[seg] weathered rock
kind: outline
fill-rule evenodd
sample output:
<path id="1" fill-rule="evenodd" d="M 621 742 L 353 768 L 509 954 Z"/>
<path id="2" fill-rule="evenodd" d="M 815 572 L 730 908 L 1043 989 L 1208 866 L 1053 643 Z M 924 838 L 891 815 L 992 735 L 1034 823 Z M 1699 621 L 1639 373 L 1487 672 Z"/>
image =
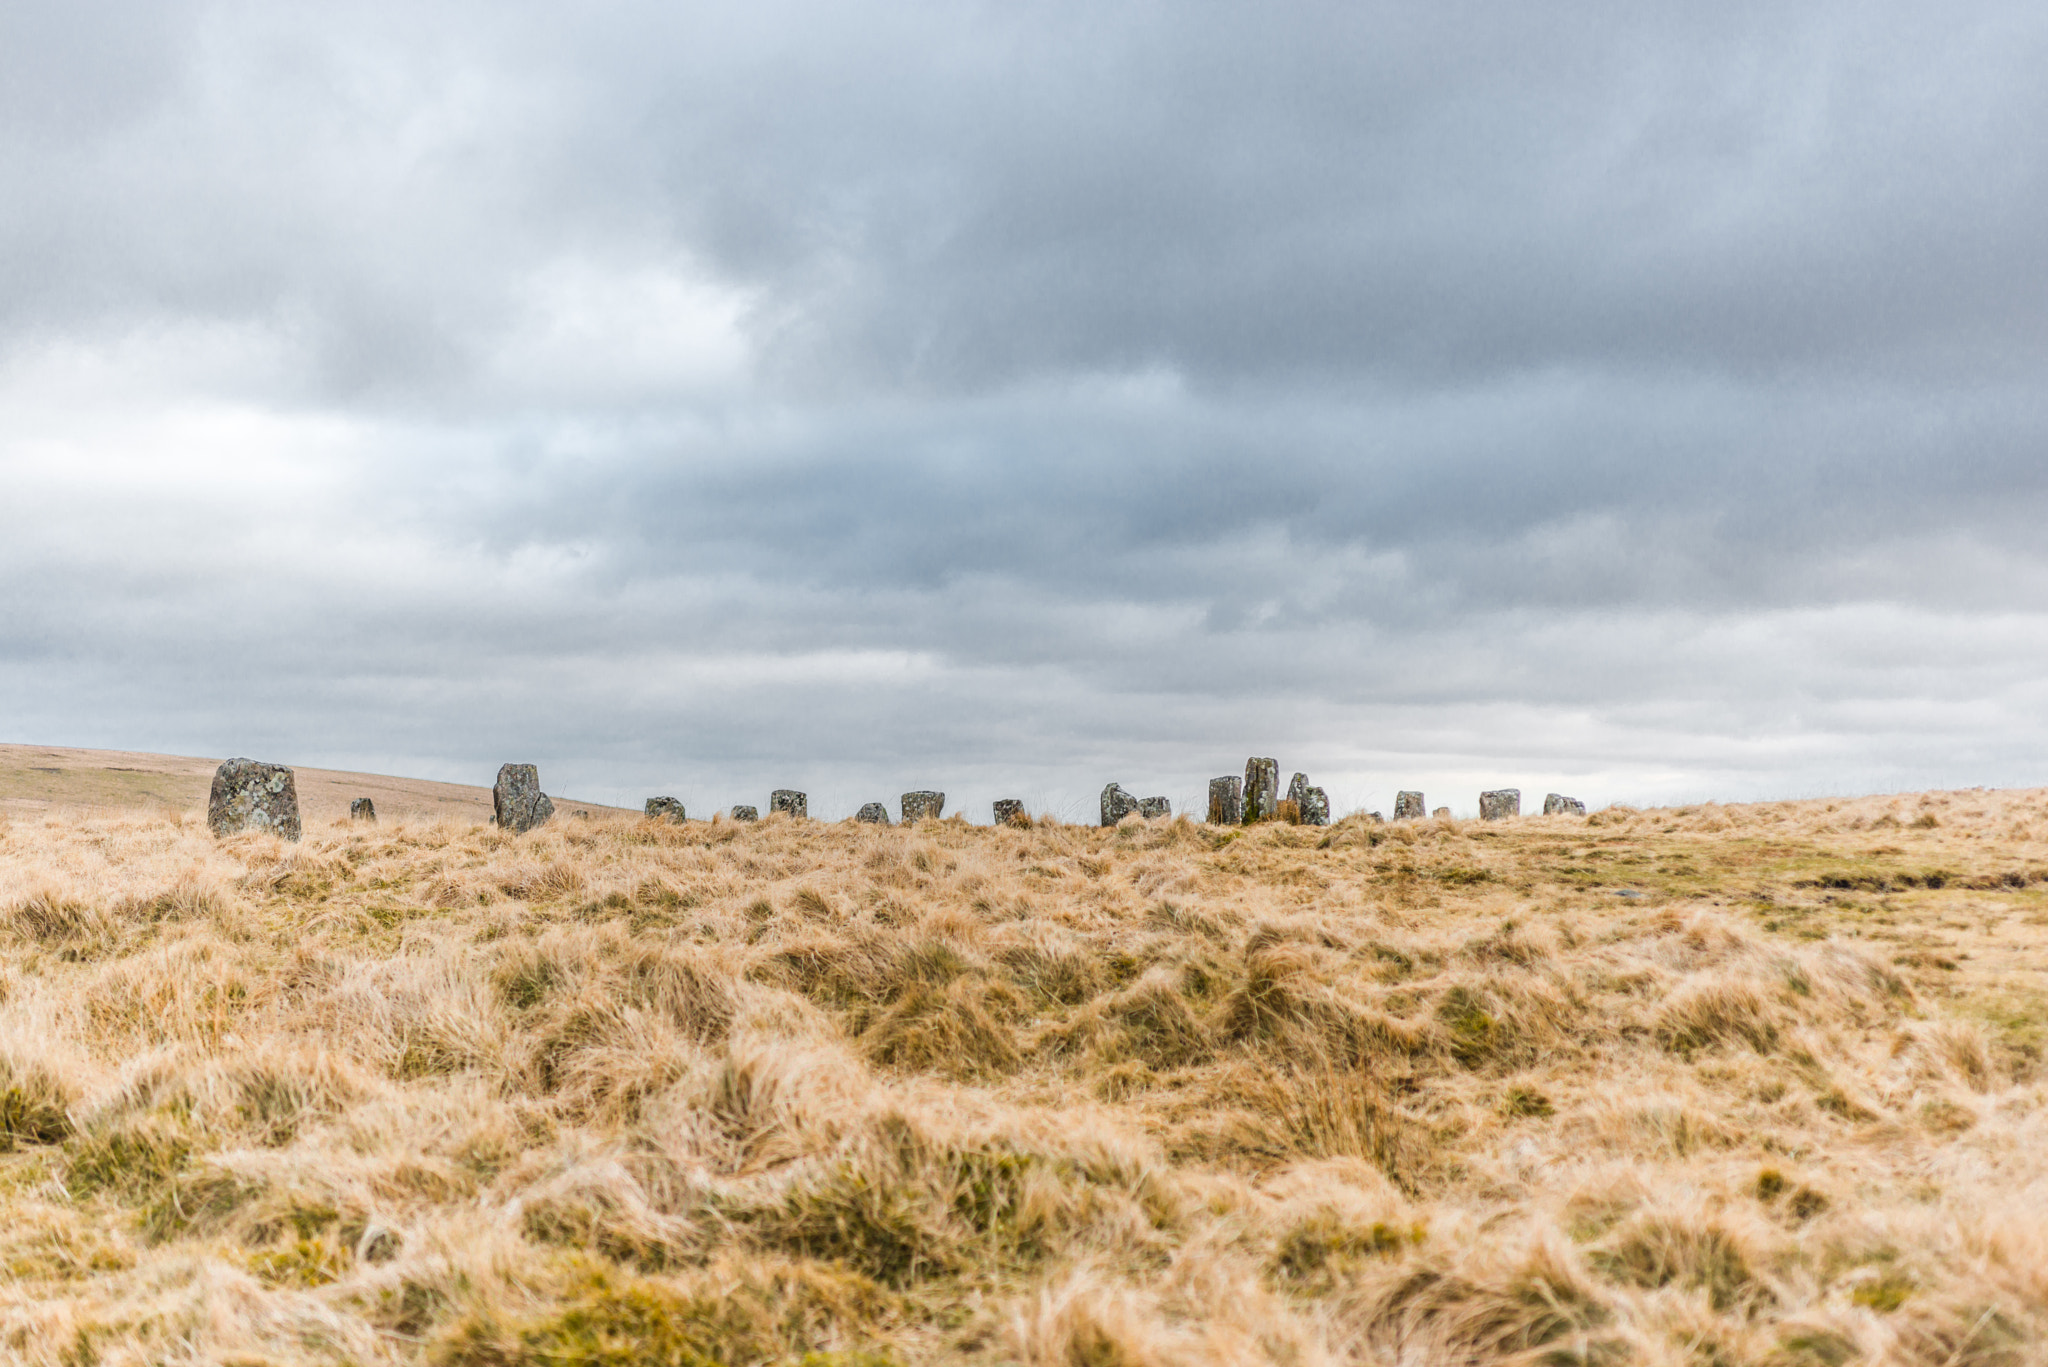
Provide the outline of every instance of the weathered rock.
<path id="1" fill-rule="evenodd" d="M 1235 826 L 1243 824 L 1243 799 L 1241 778 L 1233 775 L 1211 779 L 1209 787 L 1208 823 Z"/>
<path id="2" fill-rule="evenodd" d="M 1329 801 L 1325 790 L 1317 786 L 1305 786 L 1297 800 L 1300 824 L 1312 826 L 1327 826 L 1330 821 Z"/>
<path id="3" fill-rule="evenodd" d="M 770 813 L 783 813 L 796 818 L 807 818 L 807 794 L 793 790 L 774 790 L 771 794 Z"/>
<path id="4" fill-rule="evenodd" d="M 879 802 L 870 802 L 863 805 L 856 814 L 856 820 L 863 823 L 887 825 L 892 825 L 885 806 Z"/>
<path id="5" fill-rule="evenodd" d="M 1020 799 L 999 799 L 994 802 L 993 810 L 995 825 L 1020 825 L 1026 823 L 1024 804 Z"/>
<path id="6" fill-rule="evenodd" d="M 945 802 L 945 793 L 927 790 L 919 790 L 903 793 L 900 798 L 900 807 L 903 824 L 909 825 L 924 819 L 938 820 L 942 814 Z"/>
<path id="7" fill-rule="evenodd" d="M 1554 793 L 1546 795 L 1543 809 L 1544 815 L 1556 815 L 1560 814 L 1582 816 L 1587 813 L 1583 801 Z"/>
<path id="8" fill-rule="evenodd" d="M 1104 827 L 1114 826 L 1125 817 L 1139 811 L 1139 801 L 1115 783 L 1110 783 L 1102 792 L 1100 803 L 1100 824 Z"/>
<path id="9" fill-rule="evenodd" d="M 1148 820 L 1171 816 L 1170 800 L 1164 796 L 1153 796 L 1139 799 L 1138 807 L 1140 815 Z"/>
<path id="10" fill-rule="evenodd" d="M 1518 789 L 1482 791 L 1479 801 L 1480 818 L 1485 821 L 1496 821 L 1518 817 L 1520 813 L 1520 794 Z"/>
<path id="11" fill-rule="evenodd" d="M 1275 819 L 1279 797 L 1277 759 L 1252 757 L 1247 762 L 1243 783 L 1244 820 L 1247 824 Z"/>
<path id="12" fill-rule="evenodd" d="M 684 804 L 676 798 L 667 796 L 660 796 L 647 799 L 644 806 L 645 815 L 650 818 L 663 819 L 681 825 L 687 819 Z"/>
<path id="13" fill-rule="evenodd" d="M 1424 818 L 1427 814 L 1423 792 L 1403 790 L 1397 793 L 1394 815 L 1394 819 L 1398 821 Z"/>
<path id="14" fill-rule="evenodd" d="M 218 767 L 211 786 L 208 808 L 209 827 L 217 837 L 249 831 L 266 831 L 293 841 L 300 840 L 302 832 L 293 769 L 243 758 L 230 758 Z"/>
<path id="15" fill-rule="evenodd" d="M 554 813 L 554 803 L 540 790 L 536 765 L 507 763 L 501 767 L 494 789 L 494 823 L 516 835 L 545 823 Z"/>
<path id="16" fill-rule="evenodd" d="M 1442 806 L 1435 809 L 1432 813 L 1432 817 L 1436 819 L 1449 820 L 1452 816 L 1451 809 L 1447 806 Z"/>
<path id="17" fill-rule="evenodd" d="M 350 816 L 353 821 L 375 823 L 377 819 L 373 801 L 369 797 L 351 799 Z"/>
<path id="18" fill-rule="evenodd" d="M 758 820 L 759 814 L 756 807 L 749 805 L 735 805 L 730 812 L 732 819 L 743 822 L 753 822 Z"/>

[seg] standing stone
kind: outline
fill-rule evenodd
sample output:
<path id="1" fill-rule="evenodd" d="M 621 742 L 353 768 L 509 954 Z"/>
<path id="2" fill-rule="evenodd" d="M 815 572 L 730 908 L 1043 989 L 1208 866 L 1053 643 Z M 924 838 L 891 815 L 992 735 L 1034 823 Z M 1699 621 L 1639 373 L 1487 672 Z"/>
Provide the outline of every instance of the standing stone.
<path id="1" fill-rule="evenodd" d="M 799 819 L 807 817 L 807 794 L 794 790 L 776 790 L 771 793 L 770 806 L 770 813 L 783 813 Z"/>
<path id="2" fill-rule="evenodd" d="M 1114 827 L 1126 816 L 1138 811 L 1139 801 L 1115 783 L 1110 783 L 1102 792 L 1100 803 L 1100 824 L 1104 827 Z"/>
<path id="3" fill-rule="evenodd" d="M 1234 826 L 1243 824 L 1243 800 L 1241 779 L 1234 775 L 1211 779 L 1209 786 L 1208 823 Z"/>
<path id="4" fill-rule="evenodd" d="M 536 765 L 507 763 L 501 767 L 494 789 L 494 821 L 501 828 L 515 834 L 524 833 L 546 822 L 554 813 L 554 803 L 540 790 Z"/>
<path id="5" fill-rule="evenodd" d="M 735 805 L 731 810 L 731 816 L 735 821 L 746 822 L 753 822 L 758 820 L 759 814 L 756 807 L 749 805 Z"/>
<path id="6" fill-rule="evenodd" d="M 1248 824 L 1275 819 L 1279 797 L 1277 759 L 1252 757 L 1247 762 L 1243 783 L 1244 822 Z"/>
<path id="7" fill-rule="evenodd" d="M 1435 819 L 1448 820 L 1452 817 L 1451 809 L 1447 806 L 1443 806 L 1435 809 L 1432 814 Z"/>
<path id="8" fill-rule="evenodd" d="M 1394 819 L 1398 821 L 1424 818 L 1427 814 L 1425 800 L 1423 792 L 1405 790 L 1398 793 L 1395 806 Z"/>
<path id="9" fill-rule="evenodd" d="M 1485 821 L 1499 821 L 1518 817 L 1520 813 L 1520 794 L 1518 789 L 1482 791 L 1479 801 L 1480 818 Z"/>
<path id="10" fill-rule="evenodd" d="M 1569 815 L 1584 816 L 1586 812 L 1584 803 L 1577 799 L 1553 793 L 1546 795 L 1543 809 L 1544 815 Z"/>
<path id="11" fill-rule="evenodd" d="M 1329 801 L 1325 790 L 1317 786 L 1304 786 L 1301 797 L 1297 799 L 1300 824 L 1312 826 L 1327 826 L 1330 821 Z"/>
<path id="12" fill-rule="evenodd" d="M 675 797 L 660 796 L 647 799 L 644 805 L 645 815 L 650 818 L 665 819 L 676 824 L 681 824 L 686 821 L 685 805 Z"/>
<path id="13" fill-rule="evenodd" d="M 211 786 L 208 808 L 209 827 L 217 837 L 249 831 L 267 831 L 293 841 L 300 840 L 302 832 L 293 771 L 289 767 L 233 757 L 219 765 Z"/>
<path id="14" fill-rule="evenodd" d="M 900 806 L 903 825 L 909 825 L 924 819 L 937 820 L 941 816 L 945 802 L 945 793 L 927 790 L 919 790 L 903 793 L 900 798 Z"/>
<path id="15" fill-rule="evenodd" d="M 994 802 L 993 810 L 995 824 L 1000 826 L 1025 824 L 1024 802 L 1018 799 L 999 799 Z"/>
<path id="16" fill-rule="evenodd" d="M 1169 799 L 1163 795 L 1139 799 L 1138 808 L 1141 816 L 1147 820 L 1171 816 L 1171 808 Z"/>
<path id="17" fill-rule="evenodd" d="M 858 822 L 873 824 L 891 825 L 885 805 L 879 802 L 868 802 L 859 809 L 855 817 Z"/>
<path id="18" fill-rule="evenodd" d="M 360 822 L 375 823 L 377 819 L 373 801 L 367 797 L 351 799 L 350 812 L 351 820 Z"/>

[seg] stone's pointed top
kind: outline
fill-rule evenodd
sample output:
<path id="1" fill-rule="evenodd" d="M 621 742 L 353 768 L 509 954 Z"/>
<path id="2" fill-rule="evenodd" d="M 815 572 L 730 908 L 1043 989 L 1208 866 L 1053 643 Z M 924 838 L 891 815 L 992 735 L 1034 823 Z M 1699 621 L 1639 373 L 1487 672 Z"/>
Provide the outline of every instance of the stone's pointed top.
<path id="1" fill-rule="evenodd" d="M 931 790 L 917 790 L 903 793 L 900 798 L 902 824 L 910 825 L 922 820 L 938 820 L 942 815 L 946 798 L 945 793 Z"/>
<path id="2" fill-rule="evenodd" d="M 1100 804 L 1100 826 L 1113 827 L 1126 817 L 1139 811 L 1139 801 L 1116 783 L 1110 783 L 1102 792 Z"/>
<path id="3" fill-rule="evenodd" d="M 370 823 L 375 823 L 377 818 L 373 800 L 367 797 L 353 798 L 350 807 L 350 818 L 355 821 Z"/>
<path id="4" fill-rule="evenodd" d="M 743 822 L 753 822 L 758 820 L 758 810 L 752 805 L 735 805 L 730 812 L 732 819 Z"/>
<path id="5" fill-rule="evenodd" d="M 1584 816 L 1586 812 L 1585 804 L 1580 800 L 1554 793 L 1546 795 L 1543 809 L 1544 815 L 1567 815 Z"/>
<path id="6" fill-rule="evenodd" d="M 554 814 L 554 803 L 540 790 L 536 765 L 508 763 L 502 765 L 493 791 L 494 821 L 499 827 L 515 835 L 527 832 L 546 822 Z"/>
<path id="7" fill-rule="evenodd" d="M 1394 816 L 1397 821 L 1423 818 L 1428 814 L 1423 793 L 1418 791 L 1404 791 L 1397 793 Z"/>
<path id="8" fill-rule="evenodd" d="M 677 824 L 685 823 L 686 815 L 684 804 L 679 800 L 670 796 L 659 796 L 646 799 L 644 810 L 647 817 L 657 819 L 664 819 Z"/>
<path id="9" fill-rule="evenodd" d="M 994 823 L 999 826 L 1028 824 L 1022 800 L 1016 799 L 997 799 L 993 804 Z"/>
<path id="10" fill-rule="evenodd" d="M 859 809 L 855 819 L 859 822 L 888 826 L 892 824 L 885 805 L 879 802 L 868 802 Z"/>
<path id="11" fill-rule="evenodd" d="M 302 831 L 293 770 L 287 767 L 236 757 L 223 762 L 216 771 L 209 794 L 208 825 L 217 837 L 249 831 L 266 831 L 296 842 L 301 838 Z"/>
<path id="12" fill-rule="evenodd" d="M 1215 778 L 1209 782 L 1209 806 L 1207 820 L 1212 824 L 1236 826 L 1243 824 L 1243 804 L 1241 779 L 1234 775 Z"/>
<path id="13" fill-rule="evenodd" d="M 1518 789 L 1504 789 L 1482 792 L 1479 799 L 1480 817 L 1483 821 L 1496 821 L 1514 818 L 1520 816 L 1520 793 Z"/>

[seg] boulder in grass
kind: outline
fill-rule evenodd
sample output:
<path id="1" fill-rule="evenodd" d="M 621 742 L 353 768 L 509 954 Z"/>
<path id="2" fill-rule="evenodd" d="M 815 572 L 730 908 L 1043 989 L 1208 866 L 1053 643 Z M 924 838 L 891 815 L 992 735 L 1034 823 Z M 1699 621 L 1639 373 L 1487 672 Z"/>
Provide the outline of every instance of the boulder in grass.
<path id="1" fill-rule="evenodd" d="M 667 820 L 680 825 L 686 820 L 685 805 L 675 797 L 660 796 L 647 799 L 644 805 L 645 815 L 650 818 Z"/>
<path id="2" fill-rule="evenodd" d="M 1001 826 L 1026 824 L 1024 804 L 1020 799 L 999 799 L 994 802 L 993 810 L 995 824 Z"/>
<path id="3" fill-rule="evenodd" d="M 1554 793 L 1546 795 L 1543 809 L 1544 815 L 1568 815 L 1583 816 L 1587 813 L 1584 803 L 1580 800 Z"/>
<path id="4" fill-rule="evenodd" d="M 1447 806 L 1435 808 L 1432 815 L 1435 819 L 1446 820 L 1450 820 L 1452 817 L 1451 809 Z"/>
<path id="5" fill-rule="evenodd" d="M 885 805 L 879 802 L 868 802 L 859 808 L 855 820 L 862 823 L 886 825 L 892 825 Z"/>
<path id="6" fill-rule="evenodd" d="M 500 828 L 515 834 L 524 833 L 546 822 L 554 813 L 554 803 L 540 790 L 536 765 L 507 763 L 501 767 L 493 792 L 494 821 Z"/>
<path id="7" fill-rule="evenodd" d="M 1520 791 L 1513 789 L 1482 791 L 1479 801 L 1480 817 L 1482 821 L 1499 821 L 1518 817 L 1520 813 Z"/>
<path id="8" fill-rule="evenodd" d="M 1398 821 L 1405 820 L 1422 819 L 1428 814 L 1423 793 L 1418 791 L 1405 791 L 1398 792 L 1395 805 L 1394 819 Z"/>
<path id="9" fill-rule="evenodd" d="M 1300 824 L 1311 826 L 1327 826 L 1330 821 L 1329 801 L 1325 790 L 1317 786 L 1304 786 L 1301 796 L 1297 800 Z"/>
<path id="10" fill-rule="evenodd" d="M 1212 824 L 1236 826 L 1243 824 L 1243 799 L 1241 778 L 1232 775 L 1212 779 L 1209 784 L 1209 804 L 1207 820 Z"/>
<path id="11" fill-rule="evenodd" d="M 292 768 L 241 758 L 230 758 L 219 766 L 211 784 L 208 807 L 208 826 L 217 837 L 252 831 L 266 831 L 296 842 L 303 835 Z"/>
<path id="12" fill-rule="evenodd" d="M 1243 783 L 1243 821 L 1248 824 L 1273 820 L 1278 814 L 1279 791 L 1277 759 L 1253 757 L 1247 761 Z"/>
<path id="13" fill-rule="evenodd" d="M 1126 817 L 1139 811 L 1139 801 L 1116 783 L 1110 783 L 1102 792 L 1100 803 L 1100 824 L 1104 827 L 1113 827 Z"/>
<path id="14" fill-rule="evenodd" d="M 743 822 L 753 822 L 758 820 L 759 814 L 756 807 L 749 805 L 736 805 L 730 809 L 732 820 Z"/>
<path id="15" fill-rule="evenodd" d="M 377 819 L 373 801 L 367 797 L 351 799 L 350 810 L 351 821 L 375 823 Z"/>
<path id="16" fill-rule="evenodd" d="M 1149 820 L 1171 816 L 1171 807 L 1169 799 L 1163 795 L 1139 799 L 1138 809 L 1141 816 Z"/>
<path id="17" fill-rule="evenodd" d="M 782 813 L 795 818 L 807 818 L 807 797 L 805 793 L 793 790 L 776 790 L 771 793 L 770 813 Z"/>
<path id="18" fill-rule="evenodd" d="M 942 815 L 946 799 L 944 793 L 930 790 L 919 790 L 903 793 L 900 798 L 902 824 L 910 825 L 922 820 L 937 820 Z"/>

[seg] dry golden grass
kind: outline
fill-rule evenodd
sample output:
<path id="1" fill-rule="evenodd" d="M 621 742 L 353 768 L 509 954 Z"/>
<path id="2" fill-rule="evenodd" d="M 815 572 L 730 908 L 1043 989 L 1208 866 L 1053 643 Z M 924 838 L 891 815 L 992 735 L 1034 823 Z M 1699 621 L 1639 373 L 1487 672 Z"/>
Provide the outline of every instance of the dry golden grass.
<path id="1" fill-rule="evenodd" d="M 953 1361 L 1091 1367 L 1194 1363 L 2018 1364 L 2048 1359 L 2048 1131 L 2042 1073 L 2048 794 L 2032 791 L 1636 812 L 1506 822 L 1215 830 L 1182 820 L 1097 829 L 565 821 L 517 839 L 475 824 L 314 825 L 298 847 L 251 835 L 215 843 L 196 816 L 44 814 L 0 827 L 0 1356 L 27 1363 L 870 1364 Z"/>

